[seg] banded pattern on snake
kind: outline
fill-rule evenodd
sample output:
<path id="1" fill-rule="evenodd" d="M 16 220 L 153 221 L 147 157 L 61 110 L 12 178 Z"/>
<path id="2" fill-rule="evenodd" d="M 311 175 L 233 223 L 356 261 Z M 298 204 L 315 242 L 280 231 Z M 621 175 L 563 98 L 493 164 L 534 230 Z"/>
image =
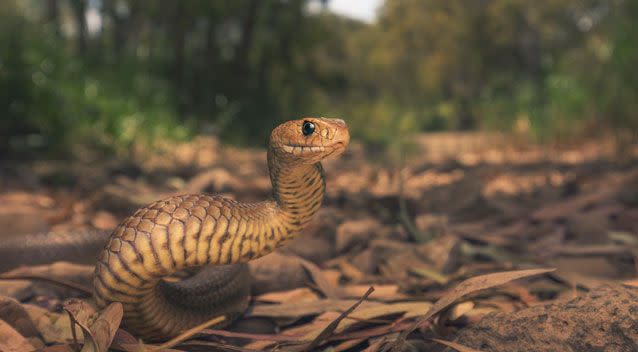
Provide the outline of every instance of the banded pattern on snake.
<path id="1" fill-rule="evenodd" d="M 269 253 L 301 233 L 321 206 L 325 190 L 325 182 L 320 160 L 341 154 L 349 144 L 349 132 L 344 120 L 321 118 L 306 118 L 282 123 L 271 132 L 268 148 L 268 164 L 273 190 L 273 199 L 255 203 L 242 203 L 218 196 L 201 194 L 175 196 L 155 202 L 138 210 L 119 225 L 110 236 L 96 264 L 94 283 L 95 300 L 101 308 L 112 302 L 122 302 L 124 309 L 124 326 L 138 336 L 151 340 L 166 339 L 216 316 L 224 315 L 226 324 L 242 314 L 248 305 L 249 279 L 246 262 Z M 201 271 L 191 278 L 180 282 L 167 282 L 163 279 L 181 270 L 202 267 Z M 0 242 L 0 255 L 10 247 Z"/>

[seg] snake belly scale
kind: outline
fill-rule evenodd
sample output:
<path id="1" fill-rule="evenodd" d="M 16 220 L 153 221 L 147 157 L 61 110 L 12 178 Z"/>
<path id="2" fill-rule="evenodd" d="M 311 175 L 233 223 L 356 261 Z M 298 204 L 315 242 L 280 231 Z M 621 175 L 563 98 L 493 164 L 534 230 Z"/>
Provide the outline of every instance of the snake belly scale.
<path id="1" fill-rule="evenodd" d="M 216 316 L 224 315 L 227 323 L 242 314 L 248 304 L 249 284 L 246 262 L 269 253 L 300 233 L 320 207 L 324 196 L 325 182 L 320 161 L 329 156 L 341 154 L 349 143 L 348 127 L 342 119 L 306 118 L 283 123 L 272 131 L 268 148 L 268 164 L 273 190 L 273 199 L 255 203 L 243 203 L 217 196 L 201 194 L 175 196 L 155 202 L 138 210 L 119 225 L 110 236 L 96 264 L 94 283 L 95 298 L 98 306 L 103 307 L 112 302 L 122 302 L 124 309 L 124 324 L 128 330 L 145 339 L 156 340 L 166 339 Z M 202 271 L 184 282 L 170 283 L 163 279 L 181 270 L 204 267 Z"/>

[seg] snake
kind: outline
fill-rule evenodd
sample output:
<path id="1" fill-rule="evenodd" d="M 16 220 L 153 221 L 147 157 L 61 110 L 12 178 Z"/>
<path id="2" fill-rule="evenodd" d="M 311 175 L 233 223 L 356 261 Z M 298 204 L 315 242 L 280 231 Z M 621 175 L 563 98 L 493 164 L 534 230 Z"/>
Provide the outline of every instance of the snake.
<path id="1" fill-rule="evenodd" d="M 308 117 L 284 122 L 271 131 L 267 151 L 267 162 L 272 188 L 272 196 L 267 200 L 249 203 L 209 194 L 188 194 L 171 196 L 142 207 L 121 222 L 112 232 L 85 232 L 81 235 L 46 233 L 0 239 L 0 256 L 3 268 L 15 266 L 28 260 L 29 264 L 55 260 L 66 255 L 75 262 L 91 257 L 95 264 L 93 287 L 95 303 L 101 309 L 115 302 L 121 303 L 124 312 L 123 324 L 128 331 L 145 340 L 166 340 L 216 317 L 224 317 L 223 321 L 213 326 L 219 328 L 226 326 L 243 315 L 250 302 L 250 277 L 247 262 L 266 255 L 301 234 L 320 208 L 324 198 L 326 185 L 321 160 L 343 154 L 351 140 L 347 124 L 341 119 Z M 171 280 L 178 272 L 195 273 L 181 281 Z M 96 258 L 90 255 L 94 251 L 100 255 Z"/>

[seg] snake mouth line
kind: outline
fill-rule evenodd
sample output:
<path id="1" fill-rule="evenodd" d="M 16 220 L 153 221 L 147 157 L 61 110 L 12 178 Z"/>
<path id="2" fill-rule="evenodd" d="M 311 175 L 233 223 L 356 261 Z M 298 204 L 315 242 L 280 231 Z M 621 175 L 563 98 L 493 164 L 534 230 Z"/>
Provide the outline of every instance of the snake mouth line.
<path id="1" fill-rule="evenodd" d="M 321 146 L 316 146 L 296 145 L 283 145 L 282 148 L 287 152 L 291 153 L 295 151 L 295 150 L 302 151 L 321 152 L 325 151 L 325 147 Z"/>

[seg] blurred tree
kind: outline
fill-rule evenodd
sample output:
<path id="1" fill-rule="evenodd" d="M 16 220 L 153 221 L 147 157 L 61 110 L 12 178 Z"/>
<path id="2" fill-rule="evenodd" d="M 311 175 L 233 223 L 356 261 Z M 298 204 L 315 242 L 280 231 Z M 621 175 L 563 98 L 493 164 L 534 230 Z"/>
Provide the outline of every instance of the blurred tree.
<path id="1" fill-rule="evenodd" d="M 75 22 L 75 28 L 77 32 L 77 48 L 80 55 L 82 56 L 86 55 L 87 45 L 87 39 L 88 33 L 86 16 L 87 10 L 87 0 L 70 0 L 70 4 L 73 11 L 73 15 Z"/>
<path id="2" fill-rule="evenodd" d="M 576 135 L 588 126 L 593 130 L 638 128 L 638 109 L 634 98 L 638 90 L 635 64 L 638 60 L 635 0 L 540 0 L 532 2 L 523 0 L 386 0 L 379 10 L 377 22 L 365 23 L 331 14 L 326 9 L 327 0 L 238 0 L 230 2 L 198 0 L 162 3 L 149 0 L 7 0 L 0 3 L 0 94 L 11 133 L 1 143 L 6 152 L 18 145 L 38 145 L 53 151 L 68 150 L 73 143 L 86 142 L 125 152 L 131 144 L 155 138 L 185 137 L 192 133 L 215 133 L 229 141 L 262 145 L 271 127 L 282 119 L 311 114 L 343 116 L 350 121 L 355 136 L 383 148 L 410 133 L 433 129 L 512 128 L 520 120 L 538 137 Z"/>

